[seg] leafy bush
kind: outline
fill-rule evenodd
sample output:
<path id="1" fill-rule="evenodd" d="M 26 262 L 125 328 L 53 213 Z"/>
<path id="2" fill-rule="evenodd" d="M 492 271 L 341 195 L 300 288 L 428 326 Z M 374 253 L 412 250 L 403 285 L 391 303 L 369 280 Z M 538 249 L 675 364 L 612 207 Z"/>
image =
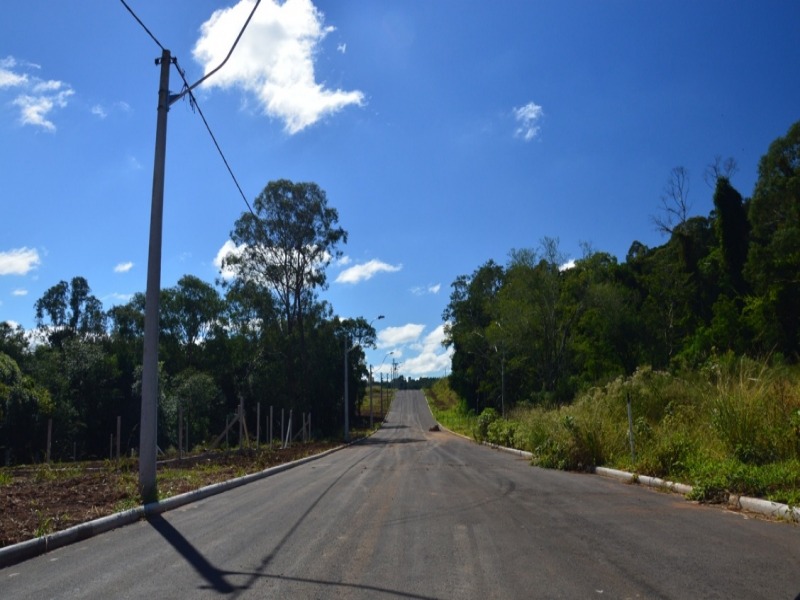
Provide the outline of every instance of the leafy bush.
<path id="1" fill-rule="evenodd" d="M 597 423 L 590 420 L 580 419 L 570 411 L 562 409 L 556 422 L 550 422 L 550 426 L 545 436 L 541 430 L 535 440 L 533 450 L 533 464 L 547 468 L 555 468 L 565 470 L 590 470 L 599 465 L 604 463 L 604 449 L 603 436 Z"/>
<path id="2" fill-rule="evenodd" d="M 489 424 L 487 432 L 488 434 L 488 440 L 490 443 L 505 447 L 516 448 L 516 432 L 518 428 L 518 423 L 510 419 L 496 419 Z"/>
<path id="3" fill-rule="evenodd" d="M 492 408 L 485 408 L 478 417 L 474 427 L 473 435 L 474 439 L 480 443 L 488 440 L 489 432 L 489 426 L 499 418 L 499 416 L 496 410 Z"/>
<path id="4" fill-rule="evenodd" d="M 638 458 L 636 467 L 638 472 L 656 477 L 679 476 L 685 473 L 689 467 L 689 462 L 696 449 L 692 440 L 683 431 L 671 431 L 662 435 L 652 444 L 644 446 L 644 450 Z"/>

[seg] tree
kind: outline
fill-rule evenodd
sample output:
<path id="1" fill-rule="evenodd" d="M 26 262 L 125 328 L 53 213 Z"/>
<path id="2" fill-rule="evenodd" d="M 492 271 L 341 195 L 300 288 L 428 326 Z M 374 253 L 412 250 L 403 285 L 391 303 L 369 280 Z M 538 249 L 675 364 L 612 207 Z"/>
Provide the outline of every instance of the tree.
<path id="1" fill-rule="evenodd" d="M 217 290 L 207 283 L 192 275 L 184 275 L 174 287 L 161 291 L 160 323 L 163 335 L 162 342 L 170 346 L 168 355 L 175 364 L 171 366 L 176 371 L 181 370 L 185 365 L 196 366 L 197 356 L 207 339 L 216 329 L 222 315 L 222 301 Z"/>
<path id="2" fill-rule="evenodd" d="M 23 361 L 29 349 L 29 345 L 22 327 L 6 322 L 0 322 L 0 351 L 8 355 L 18 363 Z"/>
<path id="3" fill-rule="evenodd" d="M 714 204 L 716 212 L 715 229 L 727 282 L 735 296 L 745 294 L 745 283 L 743 275 L 744 267 L 747 257 L 749 238 L 749 226 L 745 204 L 739 192 L 732 187 L 728 179 L 724 177 L 718 177 L 714 197 Z"/>
<path id="4" fill-rule="evenodd" d="M 326 288 L 325 269 L 332 259 L 340 257 L 339 244 L 347 242 L 347 233 L 338 225 L 338 212 L 328 205 L 325 192 L 313 183 L 294 183 L 285 179 L 269 183 L 253 203 L 253 212 L 244 212 L 236 222 L 231 237 L 238 249 L 223 260 L 223 269 L 230 269 L 239 281 L 248 281 L 273 293 L 281 313 L 286 348 L 284 354 L 284 368 L 288 382 L 291 402 L 303 401 L 308 392 L 307 357 L 305 319 L 316 303 L 316 290 Z"/>
<path id="5" fill-rule="evenodd" d="M 165 333 L 173 336 L 183 345 L 188 348 L 198 345 L 206 338 L 219 318 L 222 309 L 221 300 L 218 293 L 212 286 L 193 275 L 183 275 L 175 287 L 164 290 L 161 302 Z"/>
<path id="6" fill-rule="evenodd" d="M 53 344 L 58 345 L 65 339 L 77 335 L 85 336 L 90 335 L 105 335 L 106 321 L 106 315 L 99 300 L 91 294 L 91 290 L 85 278 L 79 276 L 73 278 L 70 283 L 62 281 L 48 289 L 35 304 L 35 315 L 37 324 L 40 329 L 48 329 L 48 337 Z"/>
<path id="7" fill-rule="evenodd" d="M 485 330 L 494 318 L 495 299 L 502 286 L 505 274 L 503 267 L 491 260 L 474 271 L 471 276 L 460 276 L 451 284 L 452 290 L 449 303 L 443 313 L 445 324 L 445 339 L 443 343 L 447 347 L 453 347 L 452 372 L 450 379 L 453 390 L 465 399 L 470 408 L 479 411 L 486 403 L 486 374 L 491 371 L 490 360 L 491 348 L 484 335 Z"/>
<path id="8" fill-rule="evenodd" d="M 778 350 L 788 357 L 796 355 L 800 349 L 800 240 L 800 122 L 796 122 L 789 130 L 786 136 L 776 139 L 759 163 L 759 175 L 749 209 L 751 232 L 749 251 L 744 271 L 747 282 L 753 287 L 754 295 L 748 299 L 746 310 L 754 331 L 759 332 L 762 351 Z"/>
<path id="9" fill-rule="evenodd" d="M 681 166 L 672 169 L 660 199 L 662 210 L 662 214 L 653 217 L 653 221 L 660 232 L 672 234 L 676 227 L 682 225 L 688 220 L 691 207 L 689 200 L 690 180 L 689 171 L 685 168 Z"/>
<path id="10" fill-rule="evenodd" d="M 7 354 L 0 352 L 0 442 L 4 450 L 3 464 L 9 464 L 13 458 L 17 461 L 29 461 L 42 458 L 36 450 L 44 447 L 44 420 L 52 413 L 53 407 L 50 395 L 47 390 L 36 384 L 32 378 L 22 373 L 15 360 Z"/>
<path id="11" fill-rule="evenodd" d="M 342 351 L 347 357 L 346 362 L 348 369 L 346 376 L 348 380 L 348 397 L 344 400 L 349 403 L 348 413 L 354 415 L 357 407 L 357 398 L 364 396 L 365 390 L 363 382 L 368 373 L 365 362 L 364 347 L 375 347 L 376 332 L 373 326 L 363 317 L 352 319 L 345 319 L 339 322 L 339 329 L 342 341 Z"/>
<path id="12" fill-rule="evenodd" d="M 325 192 L 313 183 L 296 183 L 286 180 L 270 182 L 253 203 L 254 213 L 245 212 L 236 222 L 230 237 L 242 251 L 229 254 L 224 261 L 224 267 L 233 270 L 237 277 L 267 286 L 276 294 L 289 334 L 297 327 L 302 335 L 303 317 L 316 289 L 325 289 L 326 283 L 325 269 L 331 260 L 342 255 L 337 245 L 347 242 L 347 233 L 338 225 L 338 211 L 328 206 Z"/>

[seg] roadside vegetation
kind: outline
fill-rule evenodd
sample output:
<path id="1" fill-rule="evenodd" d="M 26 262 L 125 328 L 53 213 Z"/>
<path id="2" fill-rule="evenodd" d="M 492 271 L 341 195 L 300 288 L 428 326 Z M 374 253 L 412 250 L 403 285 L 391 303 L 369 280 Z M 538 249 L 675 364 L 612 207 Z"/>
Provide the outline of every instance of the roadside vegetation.
<path id="1" fill-rule="evenodd" d="M 222 276 L 214 285 L 188 273 L 160 292 L 158 448 L 211 446 L 243 406 L 243 417 L 252 433 L 272 415 L 272 428 L 277 431 L 292 413 L 295 432 L 303 415 L 310 415 L 313 439 L 342 435 L 345 399 L 351 416 L 357 415 L 357 400 L 364 395 L 368 369 L 363 348 L 374 346 L 376 331 L 366 317 L 342 318 L 318 294 L 327 287 L 326 266 L 341 255 L 348 234 L 338 223 L 338 212 L 328 202 L 326 193 L 317 184 L 279 180 L 270 182 L 233 225 L 230 246 L 241 249 L 226 255 L 221 266 Z M 0 321 L 0 466 L 116 458 L 139 452 L 145 293 L 138 292 L 124 304 L 105 309 L 83 276 L 55 283 L 32 306 L 37 327 L 27 331 L 16 324 Z M 347 399 L 342 371 L 344 347 L 350 348 L 347 365 Z"/>
<path id="2" fill-rule="evenodd" d="M 445 378 L 426 391 L 434 415 L 443 425 L 476 440 L 532 452 L 534 465 L 565 470 L 590 470 L 600 465 L 693 485 L 692 499 L 708 502 L 725 502 L 730 494 L 759 497 L 795 506 L 800 505 L 800 370 L 769 366 L 750 360 L 727 356 L 713 361 L 701 370 L 673 374 L 645 368 L 583 393 L 572 404 L 552 407 L 517 405 L 504 420 L 493 407 L 476 414 L 450 389 Z M 633 451 L 629 439 L 628 398 L 632 399 Z"/>
<path id="3" fill-rule="evenodd" d="M 481 440 L 531 451 L 537 465 L 566 469 L 586 469 L 607 465 L 693 484 L 695 498 L 713 502 L 734 493 L 759 496 L 797 505 L 800 501 L 800 149 L 800 121 L 770 145 L 758 164 L 758 178 L 749 198 L 733 187 L 738 167 L 733 159 L 714 159 L 702 177 L 707 187 L 693 185 L 688 169 L 676 166 L 670 173 L 651 221 L 666 241 L 652 248 L 634 239 L 624 260 L 585 244 L 582 257 L 571 260 L 560 251 L 558 238 L 543 238 L 537 247 L 510 249 L 506 265 L 491 260 L 452 282 L 450 300 L 444 312 L 446 344 L 452 351 L 452 370 L 447 382 L 455 395 L 434 386 L 431 403 L 445 424 Z M 693 214 L 692 207 L 698 195 L 713 207 L 707 215 Z M 633 449 L 629 435 L 627 403 L 631 403 Z"/>

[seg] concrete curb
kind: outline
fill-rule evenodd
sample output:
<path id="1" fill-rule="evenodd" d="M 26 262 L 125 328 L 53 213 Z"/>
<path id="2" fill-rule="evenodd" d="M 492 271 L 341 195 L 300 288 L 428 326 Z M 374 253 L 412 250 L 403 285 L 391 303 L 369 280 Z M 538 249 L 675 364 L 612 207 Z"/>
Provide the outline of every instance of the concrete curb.
<path id="1" fill-rule="evenodd" d="M 628 483 L 635 483 L 649 487 L 660 489 L 685 495 L 691 493 L 693 488 L 688 485 L 664 480 L 654 477 L 634 474 L 605 467 L 596 467 L 594 471 L 596 474 L 616 479 Z"/>
<path id="2" fill-rule="evenodd" d="M 274 466 L 259 472 L 203 487 L 199 489 L 86 522 L 52 534 L 0 548 L 0 568 L 4 568 L 56 549 L 138 521 L 149 516 L 159 514 L 279 473 L 326 456 L 356 442 L 336 447 L 295 461 Z"/>
<path id="3" fill-rule="evenodd" d="M 774 519 L 780 519 L 800 524 L 800 507 L 793 507 L 783 504 L 766 500 L 730 494 L 728 506 L 733 509 L 759 514 Z M 692 486 L 648 476 L 635 474 L 606 467 L 596 467 L 593 473 L 627 483 L 641 485 L 684 495 L 690 494 L 693 490 Z M 504 452 L 531 459 L 532 453 L 512 448 L 508 448 L 482 441 L 482 445 Z M 452 431 L 437 422 L 441 430 L 474 442 L 471 438 Z"/>

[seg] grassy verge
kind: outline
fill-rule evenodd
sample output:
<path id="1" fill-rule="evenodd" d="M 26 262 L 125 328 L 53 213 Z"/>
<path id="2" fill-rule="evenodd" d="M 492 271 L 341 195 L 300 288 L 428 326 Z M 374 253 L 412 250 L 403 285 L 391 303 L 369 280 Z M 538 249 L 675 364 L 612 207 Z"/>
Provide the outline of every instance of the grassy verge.
<path id="1" fill-rule="evenodd" d="M 589 470 L 597 466 L 607 466 L 693 485 L 693 499 L 709 502 L 725 501 L 731 493 L 763 498 L 795 506 L 800 505 L 800 371 L 774 368 L 750 360 L 727 357 L 711 363 L 703 370 L 677 375 L 645 369 L 588 391 L 566 407 L 516 407 L 505 420 L 489 409 L 476 417 L 469 415 L 448 390 L 430 390 L 433 413 L 445 425 L 472 435 L 475 439 L 530 451 L 537 466 L 570 470 Z M 634 453 L 630 445 L 627 406 L 628 397 L 632 406 Z"/>
<path id="2" fill-rule="evenodd" d="M 462 400 L 450 389 L 446 379 L 438 379 L 432 387 L 425 390 L 425 394 L 434 417 L 437 421 L 452 431 L 469 436 L 474 436 L 475 425 L 477 421 L 475 414 L 467 408 L 466 403 Z"/>

